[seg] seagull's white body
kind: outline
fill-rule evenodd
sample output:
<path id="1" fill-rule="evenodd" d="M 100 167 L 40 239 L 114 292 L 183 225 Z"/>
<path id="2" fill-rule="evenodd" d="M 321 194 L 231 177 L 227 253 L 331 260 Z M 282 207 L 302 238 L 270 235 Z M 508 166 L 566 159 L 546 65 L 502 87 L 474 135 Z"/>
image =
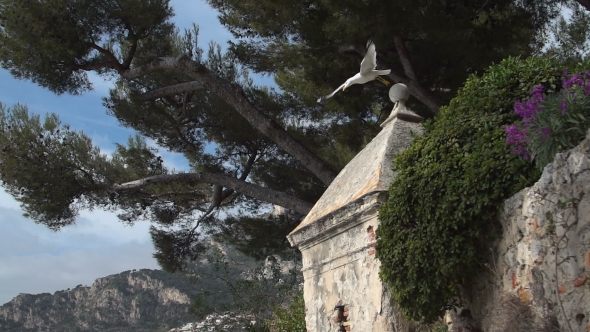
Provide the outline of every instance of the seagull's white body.
<path id="1" fill-rule="evenodd" d="M 335 95 L 338 91 L 343 90 L 343 91 L 348 87 L 354 84 L 363 84 L 376 79 L 381 75 L 388 75 L 392 70 L 376 70 L 376 50 L 375 45 L 370 39 L 367 44 L 367 51 L 361 63 L 360 68 L 360 72 L 348 79 L 347 79 L 345 83 L 340 86 L 330 94 L 326 96 L 319 98 L 317 101 L 321 103 Z M 379 80 L 387 86 L 390 83 L 385 80 Z"/>

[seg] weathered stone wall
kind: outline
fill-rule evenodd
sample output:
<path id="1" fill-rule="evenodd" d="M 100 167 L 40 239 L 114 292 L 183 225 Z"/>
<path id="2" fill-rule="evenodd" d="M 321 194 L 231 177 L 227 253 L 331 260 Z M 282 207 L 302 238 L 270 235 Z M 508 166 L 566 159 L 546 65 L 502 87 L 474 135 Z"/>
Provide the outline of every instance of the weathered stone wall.
<path id="1" fill-rule="evenodd" d="M 379 261 L 375 259 L 375 230 L 378 224 L 377 215 L 377 207 L 385 196 L 384 194 L 375 194 L 356 204 L 349 205 L 345 213 L 352 217 L 349 222 L 341 223 L 329 233 L 330 237 L 316 240 L 300 247 L 303 258 L 304 294 L 307 328 L 309 332 L 364 331 L 390 331 L 394 321 L 393 313 L 388 296 L 384 290 L 378 276 Z"/>
<path id="2" fill-rule="evenodd" d="M 514 324 L 506 321 L 510 317 L 516 319 L 514 314 L 521 305 L 530 306 L 536 327 L 530 326 L 529 331 L 590 331 L 590 245 L 590 136 L 574 149 L 557 155 L 553 163 L 546 167 L 539 181 L 532 187 L 526 188 L 506 201 L 499 219 L 503 229 L 503 237 L 490 249 L 490 263 L 486 264 L 488 270 L 473 278 L 473 285 L 465 292 L 466 306 L 470 312 L 465 311 L 462 318 L 459 314 L 449 313 L 447 319 L 453 330 L 516 331 Z M 510 293 L 517 295 L 520 301 L 516 304 L 509 301 Z M 559 325 L 552 328 L 547 322 Z"/>

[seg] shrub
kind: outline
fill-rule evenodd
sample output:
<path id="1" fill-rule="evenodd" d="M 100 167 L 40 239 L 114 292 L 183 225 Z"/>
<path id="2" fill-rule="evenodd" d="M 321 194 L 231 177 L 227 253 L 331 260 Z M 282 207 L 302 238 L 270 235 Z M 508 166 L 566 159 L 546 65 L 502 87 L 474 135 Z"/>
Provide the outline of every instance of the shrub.
<path id="1" fill-rule="evenodd" d="M 250 328 L 249 332 L 303 332 L 307 331 L 305 320 L 305 307 L 304 302 L 303 293 L 302 291 L 294 297 L 293 302 L 291 302 L 287 309 L 279 307 L 275 307 L 272 314 L 272 317 L 262 322 L 261 326 L 257 330 L 253 327 Z"/>
<path id="2" fill-rule="evenodd" d="M 533 87 L 544 84 L 549 93 L 558 90 L 561 84 L 560 76 L 564 68 L 554 60 L 546 58 L 509 58 L 490 68 L 480 77 L 472 74 L 453 100 L 433 119 L 425 122 L 423 136 L 416 138 L 413 144 L 395 158 L 393 165 L 397 175 L 390 187 L 388 201 L 380 210 L 380 226 L 377 232 L 377 257 L 381 260 L 380 278 L 391 287 L 393 296 L 407 319 L 431 322 L 442 316 L 445 311 L 456 306 L 459 292 L 484 262 L 484 245 L 491 237 L 496 215 L 504 200 L 537 180 L 540 174 L 531 164 L 511 153 L 506 141 L 505 127 L 519 120 L 513 110 L 514 101 L 526 99 Z"/>
<path id="3" fill-rule="evenodd" d="M 557 317 L 550 315 L 543 317 L 538 315 L 529 304 L 525 304 L 515 293 L 504 293 L 501 297 L 499 302 L 491 313 L 493 322 L 489 330 L 491 332 L 559 332 Z"/>
<path id="4" fill-rule="evenodd" d="M 562 88 L 559 92 L 544 96 L 545 85 L 540 85 L 533 90 L 529 99 L 524 101 L 515 103 L 515 113 L 523 118 L 519 123 L 506 128 L 506 140 L 512 147 L 512 152 L 522 157 L 526 160 L 533 160 L 538 169 L 542 169 L 552 161 L 557 152 L 573 148 L 583 140 L 590 125 L 590 72 L 584 72 L 569 76 L 566 71 L 562 80 Z"/>

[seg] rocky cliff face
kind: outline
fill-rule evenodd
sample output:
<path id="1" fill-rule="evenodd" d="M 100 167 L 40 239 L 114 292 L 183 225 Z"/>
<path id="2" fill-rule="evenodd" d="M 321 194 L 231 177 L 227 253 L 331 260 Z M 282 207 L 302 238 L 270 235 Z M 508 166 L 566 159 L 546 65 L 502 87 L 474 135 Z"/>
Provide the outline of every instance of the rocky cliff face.
<path id="1" fill-rule="evenodd" d="M 34 331 L 38 332 L 87 331 L 126 331 L 164 331 L 195 319 L 187 311 L 190 304 L 191 291 L 194 287 L 185 276 L 173 275 L 157 270 L 139 270 L 137 271 L 128 271 L 98 279 L 89 287 L 79 285 L 75 288 L 57 292 L 53 294 L 46 293 L 34 295 L 22 294 L 0 307 L 0 331 Z"/>
<path id="2" fill-rule="evenodd" d="M 588 137 L 576 148 L 556 155 L 554 162 L 545 168 L 540 180 L 532 187 L 526 188 L 506 201 L 499 218 L 503 231 L 501 238 L 490 251 L 491 256 L 486 271 L 472 279 L 474 284 L 466 291 L 466 309 L 459 315 L 449 312 L 447 319 L 453 331 L 478 331 L 493 332 L 564 331 L 577 332 L 590 331 L 590 227 L 590 131 Z"/>

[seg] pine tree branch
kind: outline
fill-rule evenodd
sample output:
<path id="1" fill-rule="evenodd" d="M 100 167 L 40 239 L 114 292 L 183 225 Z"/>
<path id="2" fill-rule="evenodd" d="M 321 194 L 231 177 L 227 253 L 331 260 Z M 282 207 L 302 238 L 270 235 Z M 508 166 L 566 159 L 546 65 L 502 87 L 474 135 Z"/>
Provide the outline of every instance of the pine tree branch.
<path id="1" fill-rule="evenodd" d="M 248 160 L 245 165 L 241 175 L 238 178 L 238 180 L 245 181 L 252 169 L 254 163 L 258 155 L 256 151 L 254 153 L 250 155 Z M 225 200 L 227 198 L 232 194 L 234 193 L 234 189 L 224 189 L 221 196 L 221 201 Z"/>
<path id="2" fill-rule="evenodd" d="M 141 95 L 141 100 L 151 100 L 159 98 L 170 95 L 174 95 L 188 92 L 204 88 L 200 82 L 196 81 L 192 81 L 164 87 L 152 90 Z"/>
<path id="3" fill-rule="evenodd" d="M 121 184 L 105 185 L 102 189 L 112 190 L 119 192 L 140 189 L 152 184 L 177 182 L 190 183 L 208 183 L 229 188 L 244 195 L 287 208 L 302 214 L 307 214 L 311 209 L 313 204 L 299 199 L 284 192 L 260 186 L 222 174 L 214 173 L 199 172 L 197 173 L 183 173 L 158 175 L 145 178 Z"/>
<path id="4" fill-rule="evenodd" d="M 66 64 L 58 64 L 65 67 L 70 67 L 77 70 L 83 70 L 87 71 L 112 67 L 112 61 L 104 61 L 102 62 L 90 62 L 82 64 L 76 64 L 72 65 Z"/>
<path id="5" fill-rule="evenodd" d="M 121 64 L 114 54 L 108 50 L 103 48 L 95 43 L 92 43 L 92 48 L 93 48 L 110 60 L 109 62 L 113 68 L 114 68 L 119 71 L 124 70 L 123 66 Z"/>
<path id="6" fill-rule="evenodd" d="M 137 50 L 138 43 L 138 39 L 137 38 L 133 38 L 132 44 L 128 54 L 126 58 L 122 64 L 122 67 L 125 69 L 129 69 L 129 68 Z"/>
<path id="7" fill-rule="evenodd" d="M 395 36 L 394 39 L 395 46 L 401 62 L 404 69 L 405 74 L 410 80 L 418 82 L 418 79 L 410 59 L 409 53 L 405 44 L 404 38 L 400 36 Z"/>
<path id="8" fill-rule="evenodd" d="M 128 80 L 133 80 L 154 72 L 163 71 L 175 71 L 185 74 L 198 81 L 207 89 L 219 96 L 229 104 L 255 128 L 274 142 L 292 156 L 298 160 L 304 165 L 327 186 L 333 181 L 337 174 L 330 166 L 291 135 L 275 121 L 267 116 L 249 101 L 241 87 L 237 84 L 229 82 L 219 77 L 202 65 L 184 55 L 177 57 L 162 57 L 144 66 L 122 71 L 119 75 Z"/>

